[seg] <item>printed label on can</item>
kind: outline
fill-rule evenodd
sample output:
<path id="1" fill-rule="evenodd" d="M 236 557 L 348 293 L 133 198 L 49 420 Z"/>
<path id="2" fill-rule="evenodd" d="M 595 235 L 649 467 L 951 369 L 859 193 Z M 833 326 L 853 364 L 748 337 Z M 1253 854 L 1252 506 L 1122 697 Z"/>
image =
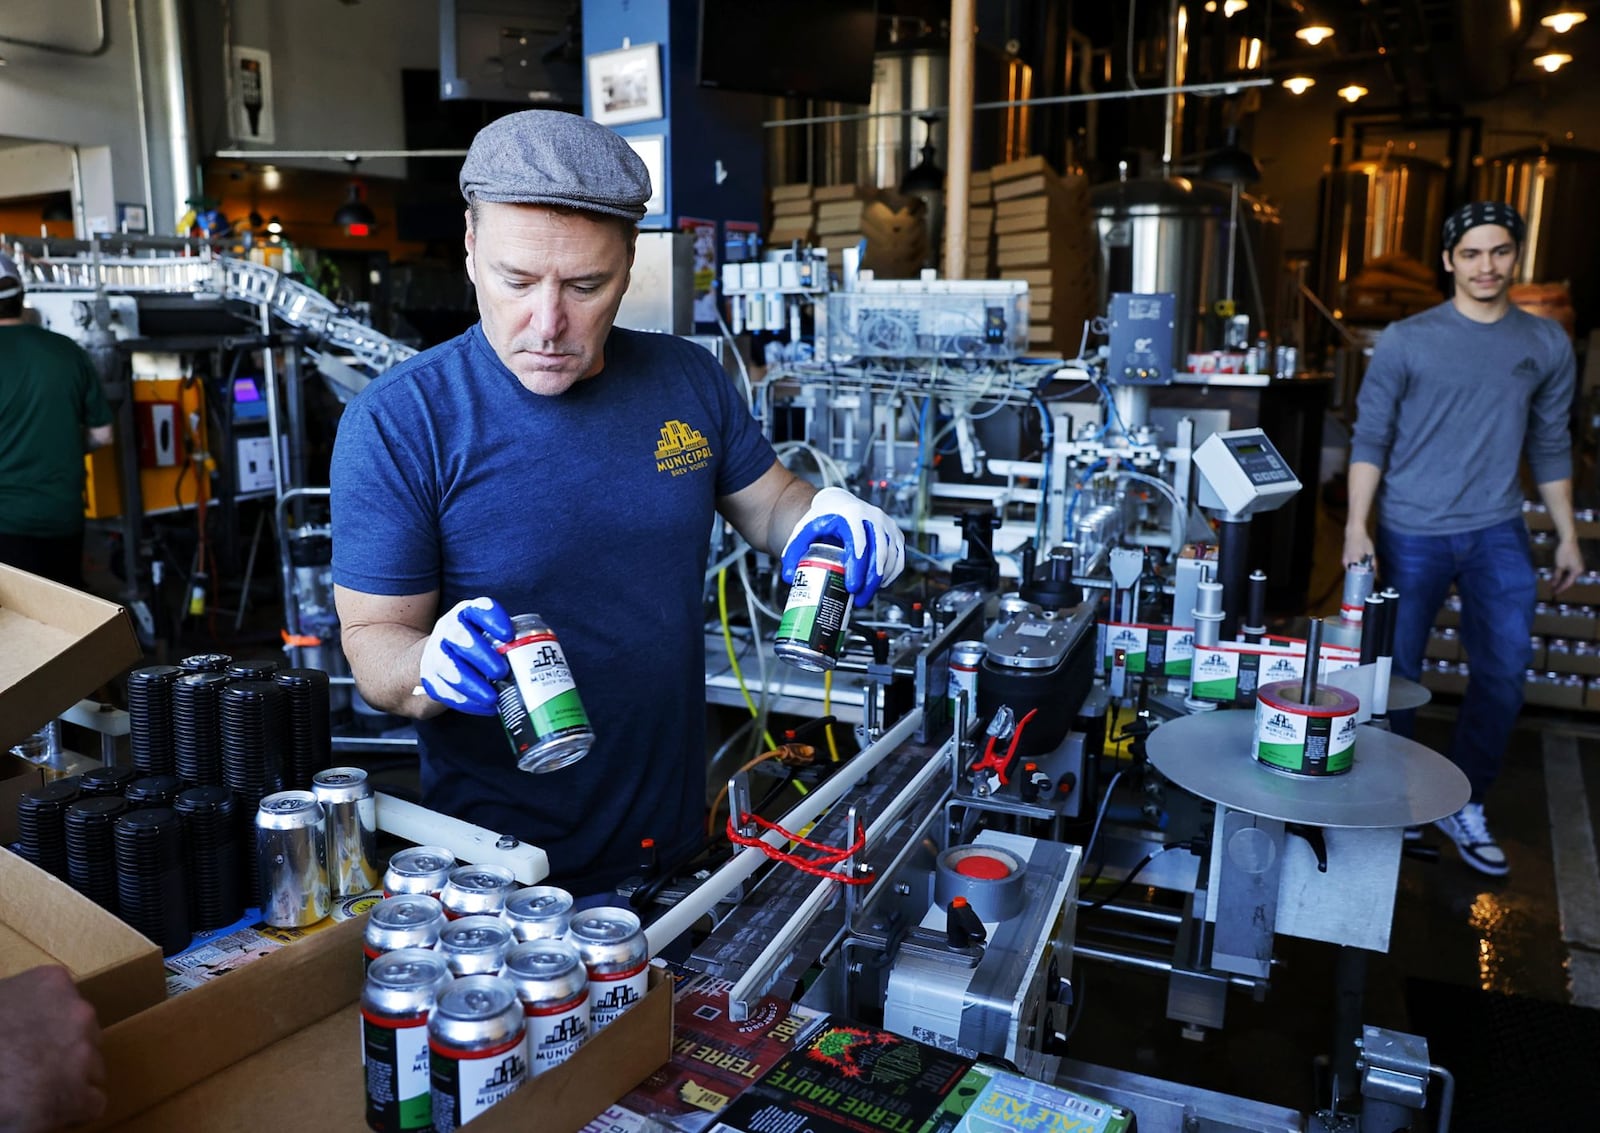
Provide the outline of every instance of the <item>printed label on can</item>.
<path id="1" fill-rule="evenodd" d="M 427 1130 L 432 1127 L 429 1042 L 425 1016 L 403 1019 L 389 1019 L 362 1012 L 362 1029 L 367 1095 L 367 1120 L 370 1128 L 385 1131 Z"/>
<path id="2" fill-rule="evenodd" d="M 800 641 L 825 654 L 835 654 L 844 639 L 843 630 L 849 610 L 849 594 L 844 584 L 844 568 L 842 564 L 814 558 L 802 558 L 797 568 L 787 604 L 776 634 L 776 639 Z"/>
<path id="3" fill-rule="evenodd" d="M 975 667 L 959 665 L 952 661 L 950 665 L 947 696 L 952 717 L 954 716 L 958 699 L 961 693 L 965 693 L 967 697 L 969 719 L 976 714 L 977 708 L 976 699 L 977 671 Z"/>
<path id="4" fill-rule="evenodd" d="M 431 1045 L 432 1121 L 437 1133 L 448 1133 L 483 1113 L 521 1086 L 528 1078 L 525 1034 L 519 1034 L 514 1040 L 488 1050 L 468 1052 Z"/>
<path id="5" fill-rule="evenodd" d="M 1355 731 L 1354 716 L 1303 716 L 1257 701 L 1257 759 L 1270 766 L 1305 775 L 1332 775 L 1348 770 L 1351 765 Z"/>
<path id="6" fill-rule="evenodd" d="M 583 708 L 563 650 L 553 634 L 539 633 L 516 639 L 505 648 L 505 655 L 524 703 L 525 711 L 537 734 L 544 737 L 570 728 L 588 728 L 589 721 Z"/>
<path id="7" fill-rule="evenodd" d="M 616 973 L 596 973 L 591 970 L 589 977 L 592 997 L 591 1010 L 591 1031 L 597 1033 L 613 1022 L 626 1010 L 638 1002 L 645 994 L 648 984 L 647 962 L 641 962 L 640 966 L 628 972 Z"/>
<path id="8" fill-rule="evenodd" d="M 568 1059 L 586 1041 L 590 1024 L 589 994 L 585 993 L 577 998 L 550 1008 L 528 1006 L 526 1023 L 530 1058 L 530 1076 L 536 1077 Z"/>

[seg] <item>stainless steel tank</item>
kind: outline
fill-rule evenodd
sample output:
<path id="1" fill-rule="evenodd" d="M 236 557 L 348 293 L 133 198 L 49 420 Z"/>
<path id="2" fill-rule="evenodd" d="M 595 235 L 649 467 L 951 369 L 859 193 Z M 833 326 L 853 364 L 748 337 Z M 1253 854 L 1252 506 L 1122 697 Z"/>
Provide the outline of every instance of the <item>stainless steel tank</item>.
<path id="1" fill-rule="evenodd" d="M 1579 334 L 1593 328 L 1600 319 L 1600 284 L 1595 263 L 1600 252 L 1600 230 L 1591 222 L 1596 200 L 1600 200 L 1600 152 L 1577 147 L 1544 145 L 1515 150 L 1481 162 L 1475 174 L 1475 198 L 1508 202 L 1520 211 L 1529 229 L 1516 275 L 1519 283 L 1569 283 Z"/>
<path id="2" fill-rule="evenodd" d="M 1438 163 L 1414 156 L 1386 153 L 1380 157 L 1351 162 L 1337 172 L 1326 176 L 1318 293 L 1331 307 L 1344 308 L 1346 283 L 1359 274 L 1365 264 L 1381 256 L 1402 253 L 1434 271 L 1439 267 L 1447 170 Z"/>
<path id="3" fill-rule="evenodd" d="M 1094 187 L 1090 199 L 1102 256 L 1100 301 L 1103 309 L 1111 292 L 1173 292 L 1177 297 L 1175 343 L 1178 365 L 1189 350 L 1221 348 L 1220 332 L 1209 336 L 1205 317 L 1227 293 L 1227 261 L 1230 215 L 1230 189 L 1219 183 L 1174 177 L 1128 179 Z M 1239 223 L 1242 236 L 1248 236 L 1262 300 L 1258 305 L 1242 238 L 1235 251 L 1233 297 L 1238 311 L 1250 315 L 1252 333 L 1264 329 L 1277 336 L 1277 297 L 1282 248 L 1281 221 L 1275 208 L 1245 193 L 1240 198 Z"/>
<path id="4" fill-rule="evenodd" d="M 946 107 L 949 101 L 949 42 L 942 38 L 930 37 L 878 51 L 875 61 L 870 112 L 879 113 Z M 906 170 L 917 163 L 921 149 L 930 136 L 929 126 L 914 115 L 864 119 L 857 133 L 857 175 L 859 183 L 885 188 L 896 188 Z M 975 111 L 973 118 L 973 168 L 982 169 L 1026 155 L 1030 107 L 1013 108 Z M 978 103 L 1031 97 L 1031 68 L 1020 60 L 984 45 L 978 45 L 974 66 L 974 93 Z M 938 165 L 948 167 L 947 122 L 942 115 L 932 124 L 931 137 Z"/>

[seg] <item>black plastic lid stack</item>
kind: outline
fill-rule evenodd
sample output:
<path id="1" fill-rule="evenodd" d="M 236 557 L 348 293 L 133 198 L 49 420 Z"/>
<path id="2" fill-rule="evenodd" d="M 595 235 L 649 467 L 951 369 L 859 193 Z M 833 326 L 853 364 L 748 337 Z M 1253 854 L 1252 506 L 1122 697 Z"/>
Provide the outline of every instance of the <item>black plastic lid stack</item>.
<path id="1" fill-rule="evenodd" d="M 222 781 L 220 716 L 220 691 L 228 682 L 226 675 L 219 672 L 192 672 L 179 677 L 172 688 L 172 705 L 175 763 L 175 772 L 184 783 L 194 785 L 220 785 Z"/>
<path id="2" fill-rule="evenodd" d="M 127 693 L 130 731 L 129 738 L 133 766 L 143 774 L 171 774 L 175 768 L 171 713 L 171 696 L 173 683 L 185 671 L 177 666 L 161 665 L 132 670 L 127 677 Z"/>
<path id="3" fill-rule="evenodd" d="M 179 793 L 173 804 L 184 827 L 184 851 L 190 894 L 191 918 L 196 932 L 226 927 L 238 920 L 243 910 L 239 840 L 240 830 L 233 793 L 220 785 L 186 789 Z"/>
<path id="4" fill-rule="evenodd" d="M 19 797 L 17 805 L 18 835 L 22 856 L 37 866 L 64 880 L 68 878 L 64 820 L 67 809 L 81 797 L 79 778 L 74 778 L 55 781 L 23 792 Z"/>
<path id="5" fill-rule="evenodd" d="M 69 883 L 82 894 L 113 913 L 118 911 L 118 877 L 113 842 L 114 822 L 130 809 L 126 800 L 115 795 L 80 799 L 67 807 L 64 823 Z"/>
<path id="6" fill-rule="evenodd" d="M 310 668 L 280 669 L 273 677 L 274 683 L 284 690 L 287 697 L 290 738 L 287 776 L 289 789 L 308 790 L 315 774 L 331 766 L 331 725 L 329 703 L 329 681 L 326 671 Z"/>
<path id="7" fill-rule="evenodd" d="M 140 774 L 131 767 L 101 766 L 84 773 L 80 778 L 80 791 L 85 796 L 122 796 L 128 784 Z"/>
<path id="8" fill-rule="evenodd" d="M 225 672 L 233 660 L 232 655 L 217 653 L 190 655 L 178 662 L 179 667 L 189 672 Z"/>
<path id="9" fill-rule="evenodd" d="M 127 786 L 124 795 L 131 809 L 141 809 L 146 807 L 161 806 L 170 807 L 183 785 L 176 775 L 151 775 L 134 779 Z"/>
<path id="10" fill-rule="evenodd" d="M 113 836 L 117 869 L 119 906 L 122 919 L 162 948 L 164 955 L 172 955 L 188 947 L 191 939 L 188 890 L 184 867 L 183 830 L 178 814 L 170 808 L 158 807 L 128 812 L 116 821 Z"/>
<path id="11" fill-rule="evenodd" d="M 247 905 L 259 905 L 259 885 L 255 857 L 255 816 L 262 797 L 283 790 L 284 767 L 288 738 L 285 692 L 269 681 L 239 681 L 223 686 L 220 698 L 222 779 L 235 794 L 241 843 L 241 857 Z"/>
<path id="12" fill-rule="evenodd" d="M 279 661 L 270 658 L 258 659 L 235 659 L 227 667 L 225 671 L 230 678 L 237 681 L 271 680 L 279 668 Z"/>

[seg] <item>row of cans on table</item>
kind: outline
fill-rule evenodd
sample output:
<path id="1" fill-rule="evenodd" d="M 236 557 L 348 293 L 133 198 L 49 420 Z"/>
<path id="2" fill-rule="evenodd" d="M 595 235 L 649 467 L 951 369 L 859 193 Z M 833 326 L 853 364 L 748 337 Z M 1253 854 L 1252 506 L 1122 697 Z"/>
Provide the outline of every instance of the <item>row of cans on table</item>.
<path id="1" fill-rule="evenodd" d="M 315 773 L 310 791 L 281 791 L 262 797 L 257 808 L 255 853 L 263 921 L 278 927 L 305 927 L 329 916 L 333 899 L 369 892 L 376 882 L 376 800 L 364 769 L 338 766 Z"/>
<path id="2" fill-rule="evenodd" d="M 451 868 L 438 896 L 425 892 L 399 892 L 387 897 L 370 912 L 364 946 L 369 967 L 361 1003 L 368 1125 L 377 1131 L 452 1130 L 507 1096 L 527 1080 L 555 1067 L 642 997 L 647 981 L 648 950 L 639 920 L 630 910 L 601 907 L 572 913 L 572 896 L 553 886 L 533 886 L 510 893 L 499 913 L 481 912 L 452 916 L 441 901 L 459 876 L 467 892 L 479 888 L 462 870 L 494 872 L 493 866 Z M 401 880 L 421 856 L 449 863 L 449 852 L 422 846 L 401 863 Z"/>

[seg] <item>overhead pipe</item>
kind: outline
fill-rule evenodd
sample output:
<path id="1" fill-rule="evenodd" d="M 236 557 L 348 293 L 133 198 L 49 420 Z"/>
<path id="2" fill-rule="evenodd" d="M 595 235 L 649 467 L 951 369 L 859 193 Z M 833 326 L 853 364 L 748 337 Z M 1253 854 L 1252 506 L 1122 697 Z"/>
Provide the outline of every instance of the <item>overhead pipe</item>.
<path id="1" fill-rule="evenodd" d="M 1167 43 L 1166 82 L 1168 90 L 1165 101 L 1162 161 L 1163 177 L 1171 176 L 1173 164 L 1179 156 L 1185 100 L 1181 92 L 1187 67 L 1187 9 L 1182 0 L 1171 0 L 1167 24 Z"/>
<path id="2" fill-rule="evenodd" d="M 157 13 L 161 77 L 167 120 L 168 159 L 172 181 L 173 213 L 167 223 L 175 222 L 190 201 L 200 195 L 196 177 L 198 159 L 191 118 L 192 109 L 185 63 L 187 58 L 183 15 L 179 0 L 157 0 Z"/>

